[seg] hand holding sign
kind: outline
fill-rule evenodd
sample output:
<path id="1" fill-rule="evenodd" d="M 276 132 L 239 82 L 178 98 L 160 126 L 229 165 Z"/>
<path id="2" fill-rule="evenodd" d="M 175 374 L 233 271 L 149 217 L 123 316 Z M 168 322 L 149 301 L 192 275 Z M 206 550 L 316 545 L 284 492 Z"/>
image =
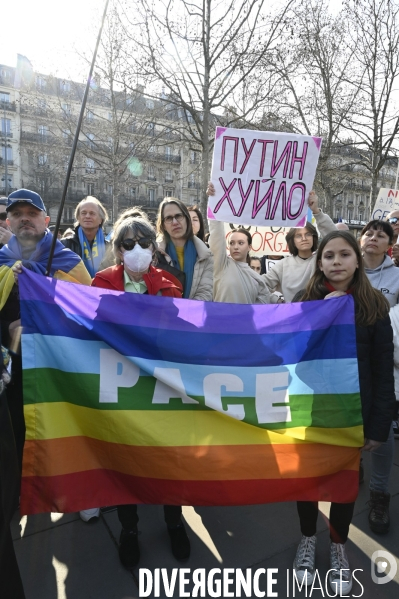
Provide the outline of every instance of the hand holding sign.
<path id="1" fill-rule="evenodd" d="M 297 227 L 304 226 L 306 219 L 306 204 L 307 190 L 312 187 L 321 145 L 321 137 L 301 136 L 286 133 L 264 132 L 217 127 L 213 159 L 212 178 L 215 194 L 209 202 L 207 218 L 248 225 Z"/>

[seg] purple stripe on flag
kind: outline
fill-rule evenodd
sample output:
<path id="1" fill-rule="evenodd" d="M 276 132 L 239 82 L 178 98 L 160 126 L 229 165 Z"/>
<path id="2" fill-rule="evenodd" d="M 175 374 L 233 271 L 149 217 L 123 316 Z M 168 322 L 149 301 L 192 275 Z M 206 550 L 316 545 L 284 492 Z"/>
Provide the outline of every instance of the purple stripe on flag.
<path id="1" fill-rule="evenodd" d="M 198 333 L 226 334 L 279 333 L 294 333 L 300 331 L 325 329 L 333 325 L 354 325 L 354 304 L 351 295 L 326 301 L 321 301 L 273 305 L 255 305 L 227 304 L 133 294 L 111 291 L 74 284 L 47 278 L 25 270 L 19 279 L 20 299 L 48 303 L 56 303 L 65 313 L 91 320 L 175 331 L 185 331 L 194 327 Z"/>

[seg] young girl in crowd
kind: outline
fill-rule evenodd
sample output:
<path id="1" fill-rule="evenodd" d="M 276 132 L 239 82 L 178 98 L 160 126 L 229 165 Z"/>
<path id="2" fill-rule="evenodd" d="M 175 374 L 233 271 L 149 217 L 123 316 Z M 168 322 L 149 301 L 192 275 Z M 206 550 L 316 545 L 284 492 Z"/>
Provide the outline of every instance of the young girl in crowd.
<path id="1" fill-rule="evenodd" d="M 391 311 L 399 303 L 399 270 L 394 264 L 388 254 L 394 240 L 394 231 L 390 223 L 382 220 L 372 220 L 361 230 L 360 242 L 366 274 L 372 286 L 381 291 L 391 306 Z M 372 453 L 370 484 L 370 499 L 369 524 L 372 531 L 378 534 L 383 534 L 388 532 L 390 526 L 389 505 L 390 501 L 389 486 L 389 480 L 393 465 L 395 447 L 393 426 L 390 428 L 388 440 Z M 397 410 L 394 418 L 397 419 Z M 393 322 L 393 314 L 390 321 Z"/>
<path id="2" fill-rule="evenodd" d="M 386 441 L 390 430 L 395 402 L 393 372 L 393 354 L 392 331 L 389 318 L 389 306 L 382 294 L 371 286 L 364 271 L 362 256 L 357 242 L 350 233 L 343 231 L 336 231 L 328 234 L 321 242 L 316 256 L 316 270 L 304 292 L 298 293 L 294 301 L 329 300 L 348 294 L 352 295 L 355 303 L 356 333 L 360 391 L 365 441 L 363 450 L 373 451 Z M 331 542 L 329 583 L 333 591 L 340 595 L 348 595 L 352 587 L 352 577 L 345 548 L 355 502 L 346 504 L 332 503 L 330 511 L 330 536 Z M 308 585 L 312 584 L 315 574 L 316 527 L 318 511 L 317 502 L 297 502 L 302 536 L 294 562 L 298 580 Z"/>

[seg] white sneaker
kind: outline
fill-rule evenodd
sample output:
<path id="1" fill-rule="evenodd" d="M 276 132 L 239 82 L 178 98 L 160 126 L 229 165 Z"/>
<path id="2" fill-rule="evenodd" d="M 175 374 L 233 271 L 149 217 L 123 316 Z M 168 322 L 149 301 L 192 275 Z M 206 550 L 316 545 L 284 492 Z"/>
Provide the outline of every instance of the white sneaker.
<path id="1" fill-rule="evenodd" d="M 300 584 L 304 581 L 305 585 L 308 586 L 312 584 L 315 576 L 315 562 L 316 540 L 316 536 L 307 537 L 303 535 L 297 550 L 296 556 L 294 562 L 294 568 L 297 579 Z"/>
<path id="2" fill-rule="evenodd" d="M 81 519 L 85 522 L 93 522 L 99 518 L 100 514 L 100 508 L 93 508 L 89 509 L 83 510 L 79 512 L 80 516 Z"/>
<path id="3" fill-rule="evenodd" d="M 331 570 L 328 575 L 329 585 L 336 596 L 343 596 L 348 594 L 352 588 L 352 573 L 349 564 L 344 544 L 331 543 L 330 548 L 330 566 Z"/>

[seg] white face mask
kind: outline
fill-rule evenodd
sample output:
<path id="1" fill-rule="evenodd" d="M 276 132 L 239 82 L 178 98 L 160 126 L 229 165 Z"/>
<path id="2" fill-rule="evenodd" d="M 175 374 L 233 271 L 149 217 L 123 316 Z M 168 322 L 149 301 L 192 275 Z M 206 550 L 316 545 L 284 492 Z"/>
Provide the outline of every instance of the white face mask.
<path id="1" fill-rule="evenodd" d="M 151 248 L 143 249 L 137 242 L 133 249 L 124 253 L 122 258 L 124 263 L 130 271 L 138 273 L 147 271 L 152 261 L 153 256 Z"/>

